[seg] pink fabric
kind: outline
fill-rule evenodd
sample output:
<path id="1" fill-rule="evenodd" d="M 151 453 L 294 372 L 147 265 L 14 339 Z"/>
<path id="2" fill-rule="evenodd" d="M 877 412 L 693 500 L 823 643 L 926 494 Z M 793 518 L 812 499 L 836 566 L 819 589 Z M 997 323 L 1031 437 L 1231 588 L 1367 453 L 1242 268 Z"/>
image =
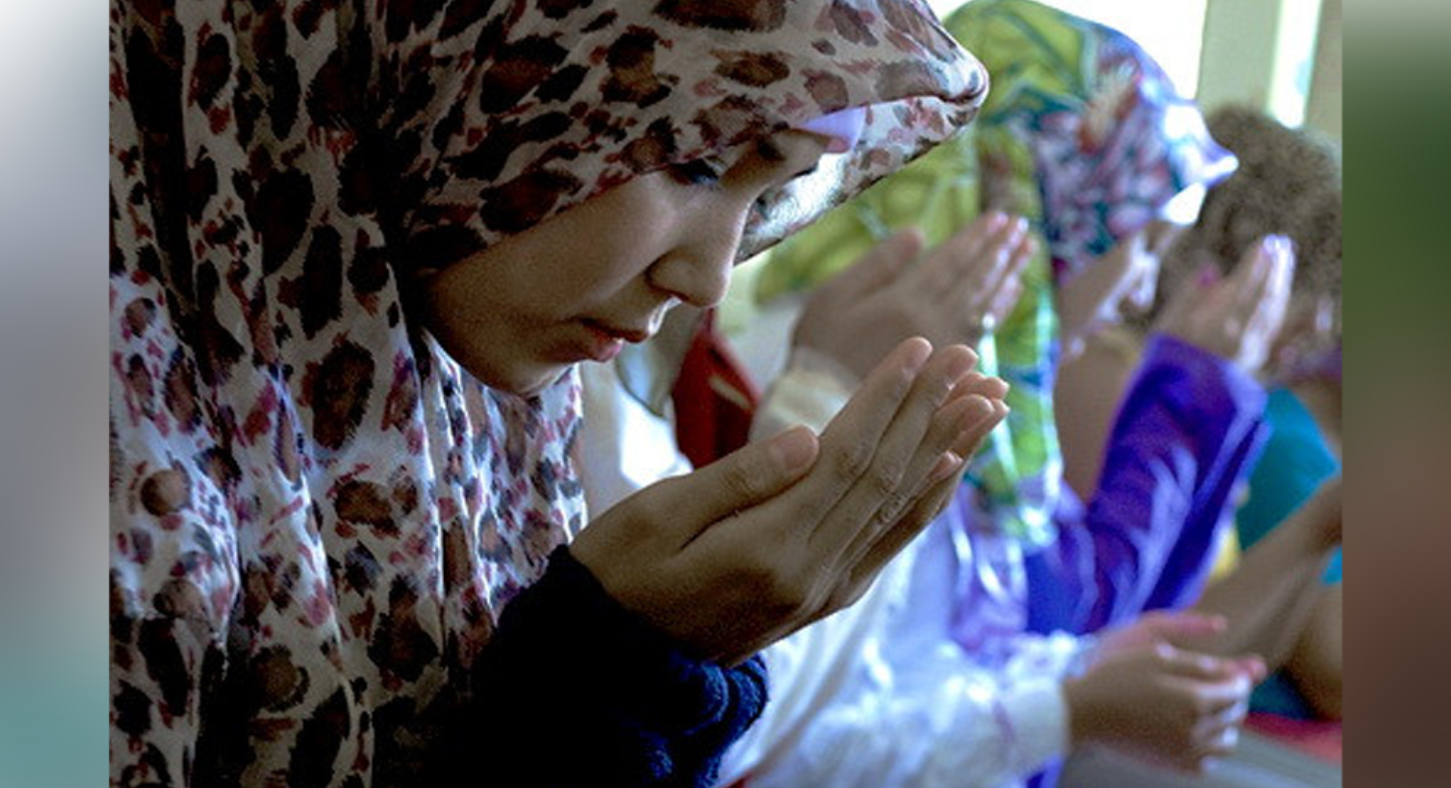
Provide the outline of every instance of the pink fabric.
<path id="1" fill-rule="evenodd" d="M 1269 713 L 1256 712 L 1249 714 L 1246 723 L 1247 728 L 1321 760 L 1336 764 L 1343 764 L 1343 722 L 1301 720 Z"/>

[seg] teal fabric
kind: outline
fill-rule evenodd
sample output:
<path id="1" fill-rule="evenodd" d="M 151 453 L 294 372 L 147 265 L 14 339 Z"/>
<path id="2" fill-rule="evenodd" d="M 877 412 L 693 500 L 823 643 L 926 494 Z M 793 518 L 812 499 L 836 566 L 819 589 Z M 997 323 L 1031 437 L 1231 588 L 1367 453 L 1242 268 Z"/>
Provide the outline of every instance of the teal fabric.
<path id="1" fill-rule="evenodd" d="M 1243 548 L 1247 549 L 1265 536 L 1313 494 L 1320 484 L 1340 471 L 1341 463 L 1329 446 L 1313 416 L 1297 396 L 1287 389 L 1277 388 L 1270 393 L 1266 410 L 1266 420 L 1273 432 L 1250 478 L 1250 497 L 1235 515 L 1238 537 Z M 1342 576 L 1342 553 L 1338 548 L 1325 576 L 1326 583 L 1339 583 Z"/>
<path id="2" fill-rule="evenodd" d="M 1264 537 L 1313 494 L 1320 484 L 1340 471 L 1341 463 L 1331 450 L 1312 414 L 1300 399 L 1288 389 L 1278 388 L 1270 393 L 1266 408 L 1266 420 L 1273 432 L 1250 478 L 1250 496 L 1236 513 L 1236 525 L 1242 548 L 1247 549 Z M 1299 719 L 1314 719 L 1316 714 L 1289 678 L 1280 670 L 1256 688 L 1251 698 L 1251 709 Z M 1337 549 L 1324 577 L 1325 583 L 1340 583 L 1342 578 L 1342 551 Z"/>

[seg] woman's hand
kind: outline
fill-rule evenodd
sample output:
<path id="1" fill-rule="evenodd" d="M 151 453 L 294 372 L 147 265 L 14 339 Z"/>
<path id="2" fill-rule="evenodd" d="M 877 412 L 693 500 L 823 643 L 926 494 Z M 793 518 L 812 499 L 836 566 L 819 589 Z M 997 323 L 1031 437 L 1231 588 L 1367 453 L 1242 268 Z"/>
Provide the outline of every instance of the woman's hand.
<path id="1" fill-rule="evenodd" d="M 953 491 L 965 461 L 1006 414 L 1006 383 L 971 372 L 977 356 L 963 345 L 933 350 L 927 341 L 917 337 L 902 343 L 868 376 L 855 396 L 818 438 L 800 426 L 744 448 L 696 472 L 652 485 L 610 509 L 590 524 L 570 547 L 575 557 L 593 572 L 613 598 L 689 648 L 697 656 L 728 665 L 741 661 L 772 642 L 858 599 L 885 563 L 941 510 Z"/>
<path id="2" fill-rule="evenodd" d="M 1228 278 L 1218 279 L 1212 268 L 1204 268 L 1200 276 L 1186 283 L 1166 306 L 1156 329 L 1235 363 L 1252 375 L 1265 364 L 1284 319 L 1291 289 L 1295 260 L 1290 240 L 1282 236 L 1267 236 L 1251 247 Z"/>
<path id="3" fill-rule="evenodd" d="M 1071 740 L 1075 746 L 1091 743 L 1105 745 L 1148 761 L 1191 772 L 1201 771 L 1208 759 L 1229 754 L 1235 748 L 1253 684 L 1264 670 L 1257 660 L 1221 658 L 1185 651 L 1163 642 L 1101 653 L 1099 659 L 1080 677 L 1064 681 L 1064 692 L 1069 709 Z"/>
<path id="4" fill-rule="evenodd" d="M 850 267 L 813 292 L 796 326 L 793 344 L 826 354 L 862 379 L 894 345 L 909 336 L 921 336 L 938 346 L 954 343 L 976 345 L 985 323 L 1002 324 L 1021 294 L 1020 274 L 1032 256 L 1036 244 L 1026 230 L 1026 220 L 990 211 L 920 258 L 924 241 L 915 230 L 903 231 L 881 242 Z"/>
<path id="5" fill-rule="evenodd" d="M 1157 292 L 1161 261 L 1183 229 L 1164 220 L 1154 220 L 1133 234 L 1122 239 L 1104 254 L 1088 263 L 1083 270 L 1056 286 L 1056 303 L 1059 316 L 1059 330 L 1064 359 L 1075 358 L 1082 353 L 1086 342 L 1106 327 L 1121 323 L 1126 314 L 1140 314 L 1152 308 Z"/>

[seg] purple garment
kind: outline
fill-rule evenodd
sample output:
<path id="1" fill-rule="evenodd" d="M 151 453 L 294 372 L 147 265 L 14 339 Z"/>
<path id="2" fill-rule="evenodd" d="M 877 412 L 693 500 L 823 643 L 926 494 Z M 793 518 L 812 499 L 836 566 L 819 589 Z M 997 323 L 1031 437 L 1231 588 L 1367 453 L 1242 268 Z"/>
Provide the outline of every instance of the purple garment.
<path id="1" fill-rule="evenodd" d="M 1086 508 L 1075 498 L 1067 499 L 1055 515 L 1059 535 L 1056 543 L 1024 559 L 1029 594 L 1028 629 L 1036 632 L 1067 631 L 1080 634 L 1131 621 L 1145 610 L 1188 606 L 1199 595 L 1212 566 L 1218 533 L 1232 518 L 1231 492 L 1252 466 L 1266 435 L 1261 423 L 1266 394 L 1262 386 L 1232 363 L 1173 338 L 1157 335 L 1149 341 L 1143 361 L 1116 418 L 1099 484 Z"/>
<path id="2" fill-rule="evenodd" d="M 1175 339 L 1157 334 L 1151 340 L 1115 421 L 1099 486 L 1087 506 L 1068 493 L 1054 513 L 1059 538 L 1049 546 L 1028 556 L 1011 540 L 989 532 L 966 516 L 954 526 L 953 542 L 958 564 L 952 636 L 962 646 L 988 665 L 1022 632 L 1084 634 L 1131 620 L 1147 609 L 1185 606 L 1197 597 L 1212 565 L 1217 533 L 1231 518 L 1230 494 L 1259 453 L 1265 433 L 1261 422 L 1267 395 L 1261 385 L 1230 362 Z M 1059 763 L 1029 781 L 1034 788 L 1056 785 Z"/>

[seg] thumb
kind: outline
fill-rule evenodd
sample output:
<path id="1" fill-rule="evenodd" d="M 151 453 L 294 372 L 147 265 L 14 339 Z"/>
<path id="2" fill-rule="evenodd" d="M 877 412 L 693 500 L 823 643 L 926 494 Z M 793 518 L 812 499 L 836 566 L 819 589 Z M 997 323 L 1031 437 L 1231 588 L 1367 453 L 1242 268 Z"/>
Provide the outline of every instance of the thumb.
<path id="1" fill-rule="evenodd" d="M 795 426 L 769 439 L 752 443 L 688 475 L 657 485 L 665 499 L 651 502 L 662 510 L 671 512 L 685 530 L 681 535 L 687 542 L 713 524 L 737 512 L 760 504 L 778 495 L 801 477 L 814 464 L 819 448 L 817 436 L 805 426 Z"/>

